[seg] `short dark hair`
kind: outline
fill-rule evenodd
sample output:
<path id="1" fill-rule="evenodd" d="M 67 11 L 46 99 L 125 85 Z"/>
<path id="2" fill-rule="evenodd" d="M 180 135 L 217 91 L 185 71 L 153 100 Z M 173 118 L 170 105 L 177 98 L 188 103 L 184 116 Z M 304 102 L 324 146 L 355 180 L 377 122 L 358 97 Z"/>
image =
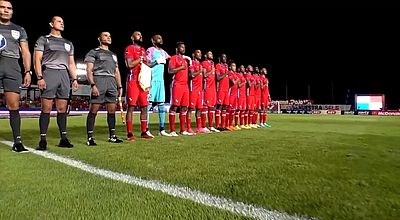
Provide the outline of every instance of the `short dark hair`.
<path id="1" fill-rule="evenodd" d="M 182 41 L 180 41 L 176 43 L 176 47 L 177 47 L 182 44 L 184 45 L 185 43 Z"/>

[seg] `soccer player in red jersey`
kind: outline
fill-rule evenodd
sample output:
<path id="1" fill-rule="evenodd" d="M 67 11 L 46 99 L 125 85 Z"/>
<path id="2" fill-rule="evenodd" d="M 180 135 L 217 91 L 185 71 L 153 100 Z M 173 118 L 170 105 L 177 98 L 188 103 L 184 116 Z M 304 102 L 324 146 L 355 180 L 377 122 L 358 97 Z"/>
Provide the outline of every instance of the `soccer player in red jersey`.
<path id="1" fill-rule="evenodd" d="M 270 127 L 272 126 L 267 123 L 266 124 L 267 118 L 267 113 L 266 111 L 269 105 L 269 103 L 271 100 L 270 94 L 269 91 L 269 81 L 267 77 L 266 78 L 267 73 L 267 69 L 266 68 L 262 68 L 261 71 L 261 78 L 260 76 L 262 83 L 262 92 L 261 107 L 260 120 L 261 126 L 266 127 Z"/>
<path id="2" fill-rule="evenodd" d="M 213 55 L 211 51 L 208 51 L 205 55 L 205 59 L 202 63 L 202 65 L 204 69 L 204 91 L 203 106 L 204 106 L 202 114 L 202 124 L 203 128 L 205 128 L 205 116 L 208 110 L 208 121 L 210 130 L 214 132 L 221 132 L 215 128 L 214 129 L 213 123 L 213 119 L 215 111 L 216 97 L 216 88 L 215 79 L 216 81 L 215 73 L 215 69 L 213 59 Z"/>
<path id="3" fill-rule="evenodd" d="M 147 125 L 147 105 L 149 104 L 147 99 L 149 92 L 148 90 L 143 90 L 140 85 L 138 78 L 141 68 L 141 63 L 147 64 L 146 51 L 142 45 L 143 41 L 141 32 L 135 31 L 131 37 L 133 44 L 128 46 L 125 50 L 125 60 L 126 64 L 129 69 L 129 74 L 127 74 L 127 78 L 126 82 L 127 86 L 126 98 L 126 102 L 128 106 L 126 116 L 127 136 L 127 140 L 131 141 L 134 140 L 134 137 L 132 129 L 133 125 L 132 124 L 133 112 L 136 105 L 138 104 L 140 108 L 141 132 L 141 138 L 154 138 L 154 136 L 149 135 L 146 133 Z"/>
<path id="4" fill-rule="evenodd" d="M 247 126 L 253 128 L 258 128 L 252 124 L 252 121 L 255 108 L 255 79 L 252 74 L 253 72 L 253 67 L 250 65 L 248 65 L 246 69 L 247 73 L 246 71 L 245 77 L 247 82 L 247 96 L 246 100 L 248 116 L 247 121 Z M 246 122 L 246 117 L 245 119 L 245 124 Z"/>
<path id="5" fill-rule="evenodd" d="M 262 127 L 261 126 L 257 124 L 257 121 L 258 113 L 260 113 L 261 103 L 261 84 L 260 71 L 258 67 L 254 67 L 253 78 L 254 76 L 255 82 L 255 111 L 253 115 L 252 124 L 258 127 Z"/>
<path id="6" fill-rule="evenodd" d="M 194 50 L 192 64 L 189 68 L 190 73 L 189 90 L 189 108 L 186 121 L 187 121 L 187 128 L 189 133 L 195 133 L 191 128 L 191 111 L 196 110 L 195 114 L 196 120 L 197 133 L 209 133 L 202 128 L 201 116 L 203 92 L 203 68 L 200 60 L 202 56 L 201 50 Z"/>
<path id="7" fill-rule="evenodd" d="M 246 126 L 247 124 L 248 113 L 246 110 L 246 105 L 247 89 L 247 85 L 246 87 L 247 82 L 244 73 L 245 75 L 245 69 L 244 65 L 240 65 L 238 75 L 239 80 L 238 85 L 238 110 L 240 111 L 239 115 L 240 121 L 240 128 L 244 129 L 248 129 L 251 128 Z"/>
<path id="8" fill-rule="evenodd" d="M 229 70 L 228 72 L 227 58 L 226 54 L 221 54 L 219 57 L 219 63 L 215 66 L 216 71 L 217 87 L 217 102 L 215 120 L 217 129 L 222 131 L 231 130 L 226 128 L 227 127 L 226 120 L 227 109 L 229 104 L 229 75 L 228 77 Z M 220 117 L 221 119 L 221 125 L 220 122 Z"/>
<path id="9" fill-rule="evenodd" d="M 229 108 L 228 121 L 227 128 L 230 130 L 240 130 L 240 128 L 238 125 L 239 112 L 237 111 L 238 103 L 238 91 L 239 77 L 237 72 L 236 74 L 236 64 L 232 61 L 229 66 L 229 70 L 230 70 L 228 75 L 230 84 L 229 91 Z M 235 124 L 238 126 L 234 127 L 233 124 L 233 120 L 235 117 Z"/>
<path id="10" fill-rule="evenodd" d="M 169 67 L 169 74 L 174 75 L 171 84 L 171 105 L 169 113 L 169 117 L 170 131 L 171 136 L 179 136 L 175 131 L 175 115 L 178 107 L 180 107 L 180 112 L 179 116 L 180 122 L 180 134 L 185 135 L 193 135 L 193 133 L 189 133 L 185 128 L 187 111 L 187 108 L 189 104 L 189 95 L 188 78 L 188 74 L 189 64 L 191 61 L 190 57 L 185 56 L 185 44 L 182 42 L 178 42 L 176 50 L 178 53 L 170 58 Z"/>

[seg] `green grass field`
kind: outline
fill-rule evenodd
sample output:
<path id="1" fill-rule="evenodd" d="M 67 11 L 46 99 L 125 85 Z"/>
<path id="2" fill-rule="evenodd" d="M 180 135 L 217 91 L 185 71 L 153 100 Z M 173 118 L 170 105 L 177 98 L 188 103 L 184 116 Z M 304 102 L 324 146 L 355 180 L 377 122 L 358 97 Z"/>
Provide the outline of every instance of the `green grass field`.
<path id="1" fill-rule="evenodd" d="M 61 149 L 56 146 L 59 137 L 55 118 L 52 117 L 48 135 L 49 151 L 81 161 L 97 167 L 179 186 L 184 186 L 214 195 L 272 210 L 322 219 L 400 219 L 400 117 L 305 115 L 269 115 L 269 123 L 274 127 L 175 138 L 157 137 L 152 140 L 140 140 L 139 135 L 138 115 L 134 119 L 136 141 L 110 145 L 107 141 L 107 129 L 105 117 L 101 115 L 97 118 L 95 135 L 98 147 L 86 147 L 85 116 L 69 117 L 69 139 L 76 146 L 72 149 Z M 0 145 L 0 219 L 210 219 L 247 219 L 239 215 L 139 187 L 99 177 L 31 153 L 19 154 L 11 152 L 9 146 Z M 26 146 L 35 147 L 39 140 L 38 119 L 22 119 L 23 139 Z M 0 120 L 0 138 L 10 140 L 11 134 L 7 120 Z M 118 122 L 117 135 L 125 137 L 124 126 Z M 157 130 L 156 116 L 153 115 L 151 129 Z"/>

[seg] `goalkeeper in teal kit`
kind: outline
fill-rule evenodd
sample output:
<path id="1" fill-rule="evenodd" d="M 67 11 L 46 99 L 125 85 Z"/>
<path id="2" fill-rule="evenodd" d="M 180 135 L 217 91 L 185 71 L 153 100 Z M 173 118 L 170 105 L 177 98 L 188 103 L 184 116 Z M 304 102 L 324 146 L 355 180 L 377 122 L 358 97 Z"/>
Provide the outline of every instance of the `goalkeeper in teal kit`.
<path id="1" fill-rule="evenodd" d="M 157 105 L 158 110 L 159 114 L 159 131 L 160 129 L 159 135 L 164 136 L 172 136 L 166 132 L 164 128 L 165 118 L 165 108 L 164 104 L 165 100 L 164 72 L 164 65 L 166 64 L 166 60 L 170 58 L 167 52 L 164 51 L 161 47 L 163 43 L 162 37 L 159 35 L 154 35 L 151 39 L 153 46 L 147 49 L 147 58 L 149 61 L 150 67 L 152 67 L 152 74 L 151 87 L 149 97 L 149 101 L 150 103 L 147 108 L 147 118 L 149 119 L 149 111 L 151 107 L 155 107 Z M 148 124 L 150 120 L 147 121 Z M 149 130 L 149 126 L 147 125 L 147 126 Z"/>

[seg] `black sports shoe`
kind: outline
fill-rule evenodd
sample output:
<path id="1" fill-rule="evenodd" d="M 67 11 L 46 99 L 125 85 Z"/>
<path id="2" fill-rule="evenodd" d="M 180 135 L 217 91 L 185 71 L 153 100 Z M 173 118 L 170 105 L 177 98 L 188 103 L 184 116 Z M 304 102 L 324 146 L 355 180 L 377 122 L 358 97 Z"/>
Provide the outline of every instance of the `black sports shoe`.
<path id="1" fill-rule="evenodd" d="M 24 153 L 29 152 L 26 148 L 25 149 L 22 143 L 14 143 L 13 148 L 12 146 L 12 151 L 20 153 Z"/>
<path id="2" fill-rule="evenodd" d="M 111 136 L 108 140 L 108 142 L 115 143 L 119 143 L 124 142 L 120 139 L 115 135 Z"/>
<path id="3" fill-rule="evenodd" d="M 47 141 L 45 140 L 40 140 L 39 145 L 40 146 L 35 149 L 37 150 L 43 151 L 47 150 Z"/>
<path id="4" fill-rule="evenodd" d="M 69 141 L 67 138 L 65 139 L 61 139 L 59 143 L 58 147 L 67 148 L 72 148 L 73 146 Z"/>
<path id="5" fill-rule="evenodd" d="M 96 146 L 97 144 L 96 145 L 95 141 L 93 137 L 89 137 L 91 138 L 88 138 L 87 143 L 88 146 Z"/>

